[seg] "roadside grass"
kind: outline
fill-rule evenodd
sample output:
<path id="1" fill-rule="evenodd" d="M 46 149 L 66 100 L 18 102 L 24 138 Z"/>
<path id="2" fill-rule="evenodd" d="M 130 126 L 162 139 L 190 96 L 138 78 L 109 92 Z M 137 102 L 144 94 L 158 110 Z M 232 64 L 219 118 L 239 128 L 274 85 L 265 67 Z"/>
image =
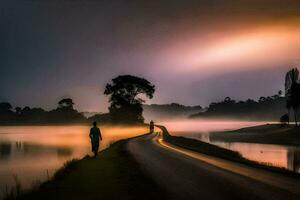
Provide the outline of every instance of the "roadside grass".
<path id="1" fill-rule="evenodd" d="M 8 199 L 33 200 L 41 199 L 45 200 L 49 199 L 53 200 L 68 199 L 72 200 L 81 199 L 89 200 L 90 199 L 120 199 L 124 200 L 135 199 L 165 199 L 164 193 L 148 175 L 142 170 L 137 162 L 128 153 L 125 148 L 127 140 L 123 140 L 113 144 L 110 148 L 102 151 L 97 158 L 87 156 L 80 160 L 73 160 L 68 162 L 59 170 L 55 174 L 52 179 L 42 184 L 36 189 Z"/>
<path id="2" fill-rule="evenodd" d="M 183 137 L 174 136 L 170 135 L 167 129 L 163 126 L 156 126 L 158 127 L 162 130 L 163 134 L 163 138 L 165 141 L 177 146 L 190 150 L 204 154 L 236 162 L 243 164 L 244 164 L 257 168 L 266 170 L 277 173 L 283 174 L 288 176 L 300 178 L 300 174 L 286 169 L 284 168 L 273 166 L 267 163 L 262 163 L 246 159 L 239 153 L 238 152 L 227 149 L 211 144 L 201 141 L 194 139 L 187 138 Z"/>

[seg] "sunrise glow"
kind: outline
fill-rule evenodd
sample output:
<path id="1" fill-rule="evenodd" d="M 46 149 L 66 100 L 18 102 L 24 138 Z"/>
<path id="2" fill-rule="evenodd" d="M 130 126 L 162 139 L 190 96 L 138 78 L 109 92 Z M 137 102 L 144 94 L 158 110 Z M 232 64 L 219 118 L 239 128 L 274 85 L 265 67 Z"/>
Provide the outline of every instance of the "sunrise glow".
<path id="1" fill-rule="evenodd" d="M 201 46 L 201 44 L 191 47 L 187 50 L 185 55 L 181 57 L 179 56 L 182 60 L 177 61 L 180 63 L 186 63 L 185 67 L 179 67 L 176 69 L 180 72 L 191 72 L 206 69 L 208 73 L 218 71 L 218 70 L 229 71 L 256 69 L 269 67 L 273 67 L 267 64 L 267 60 L 277 66 L 281 64 L 288 63 L 293 64 L 299 62 L 298 57 L 298 53 L 300 49 L 300 38 L 298 37 L 300 34 L 300 28 L 296 27 L 284 27 L 278 26 L 272 27 L 266 28 L 260 28 L 245 31 L 222 38 L 217 38 L 209 44 L 205 46 Z"/>

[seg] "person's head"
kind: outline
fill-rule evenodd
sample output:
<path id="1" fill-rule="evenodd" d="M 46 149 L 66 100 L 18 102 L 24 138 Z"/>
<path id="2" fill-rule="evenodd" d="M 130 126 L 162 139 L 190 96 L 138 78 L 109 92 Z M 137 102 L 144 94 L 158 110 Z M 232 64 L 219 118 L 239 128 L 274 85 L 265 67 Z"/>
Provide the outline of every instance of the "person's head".
<path id="1" fill-rule="evenodd" d="M 93 123 L 93 126 L 97 126 L 97 122 L 95 120 Z"/>

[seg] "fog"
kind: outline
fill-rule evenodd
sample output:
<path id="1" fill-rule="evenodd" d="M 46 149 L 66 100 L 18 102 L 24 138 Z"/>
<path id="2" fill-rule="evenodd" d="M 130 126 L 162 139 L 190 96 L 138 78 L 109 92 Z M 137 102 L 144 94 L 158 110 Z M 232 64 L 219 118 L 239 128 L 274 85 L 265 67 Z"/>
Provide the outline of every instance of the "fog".
<path id="1" fill-rule="evenodd" d="M 87 155 L 92 155 L 91 151 L 89 135 L 90 126 L 0 126 L 0 197 L 6 186 L 10 187 L 15 185 L 14 176 L 17 176 L 21 183 L 22 187 L 27 188 L 37 181 L 44 181 L 58 169 L 67 161 L 75 158 L 79 159 Z M 124 127 L 126 126 L 100 126 L 103 139 L 100 145 L 100 149 L 103 150 L 116 141 L 140 135 L 148 132 L 148 127 L 142 126 Z"/>
<path id="2" fill-rule="evenodd" d="M 254 126 L 269 123 L 266 121 L 242 121 L 226 119 L 173 119 L 175 120 L 156 122 L 165 126 L 166 126 L 170 133 L 177 135 L 179 133 L 183 134 L 181 133 L 185 132 L 187 134 L 192 132 L 203 133 L 215 132 L 220 131 L 233 130 L 245 127 Z"/>

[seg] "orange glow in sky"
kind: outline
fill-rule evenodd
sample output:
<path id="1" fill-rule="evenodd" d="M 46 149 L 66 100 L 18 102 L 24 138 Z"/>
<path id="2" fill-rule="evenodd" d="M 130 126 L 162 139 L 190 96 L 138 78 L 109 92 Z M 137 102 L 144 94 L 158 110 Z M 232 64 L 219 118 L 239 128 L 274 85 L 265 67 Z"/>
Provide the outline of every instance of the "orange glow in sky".
<path id="1" fill-rule="evenodd" d="M 175 67 L 177 72 L 192 72 L 196 70 L 203 69 L 208 73 L 220 70 L 225 71 L 233 71 L 246 69 L 257 69 L 271 67 L 269 63 L 273 63 L 276 65 L 285 63 L 293 64 L 297 64 L 300 50 L 300 27 L 295 25 L 280 25 L 254 28 L 246 31 L 240 31 L 234 34 L 226 35 L 222 37 L 217 37 L 207 44 L 201 44 L 201 42 L 195 42 L 193 46 L 187 47 L 180 53 L 177 52 L 177 56 L 172 55 L 178 67 Z M 174 54 L 176 50 L 173 49 Z"/>
<path id="2" fill-rule="evenodd" d="M 282 55 L 282 57 L 291 56 L 295 56 L 296 51 L 293 53 L 294 48 L 293 45 L 297 45 L 299 48 L 300 40 L 299 36 L 300 34 L 300 28 L 289 30 L 280 30 L 272 29 L 252 32 L 233 37 L 223 41 L 216 42 L 216 44 L 205 51 L 198 59 L 200 65 L 210 65 L 218 63 L 237 61 L 242 60 L 246 60 L 250 62 L 252 60 L 257 63 L 258 59 L 261 60 L 271 56 L 278 60 L 278 57 L 273 57 Z"/>

